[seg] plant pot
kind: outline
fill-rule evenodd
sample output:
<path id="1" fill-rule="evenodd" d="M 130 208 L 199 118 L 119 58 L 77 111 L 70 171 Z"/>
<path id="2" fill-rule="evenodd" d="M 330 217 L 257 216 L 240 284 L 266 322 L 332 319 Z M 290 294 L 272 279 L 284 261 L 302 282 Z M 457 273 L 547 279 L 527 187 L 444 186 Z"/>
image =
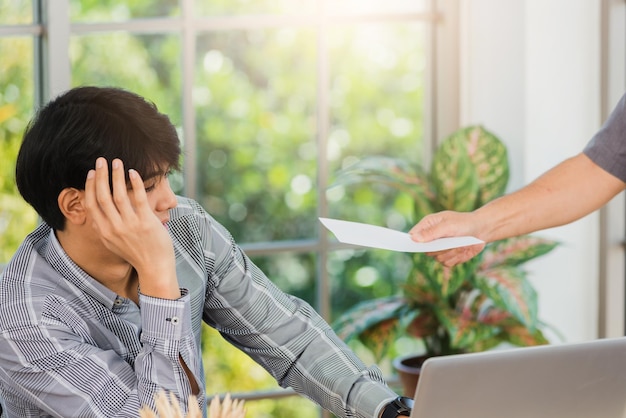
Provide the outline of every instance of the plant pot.
<path id="1" fill-rule="evenodd" d="M 429 356 L 425 355 L 409 355 L 407 356 L 399 357 L 393 360 L 393 366 L 397 372 L 403 389 L 403 395 L 412 398 L 414 397 L 415 392 L 419 378 L 421 367 L 424 362 Z"/>

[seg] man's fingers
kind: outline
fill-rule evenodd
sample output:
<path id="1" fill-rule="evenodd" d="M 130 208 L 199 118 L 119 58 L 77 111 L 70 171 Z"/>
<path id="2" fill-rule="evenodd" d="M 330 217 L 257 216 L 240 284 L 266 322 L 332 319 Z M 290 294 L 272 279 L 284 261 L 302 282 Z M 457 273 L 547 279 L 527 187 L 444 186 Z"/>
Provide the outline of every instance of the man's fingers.
<path id="1" fill-rule="evenodd" d="M 443 213 L 437 213 L 435 214 L 427 215 L 414 226 L 409 232 L 412 239 L 418 242 L 428 242 L 441 237 L 446 236 L 438 229 L 443 218 Z"/>
<path id="2" fill-rule="evenodd" d="M 136 204 L 144 207 L 147 200 L 145 188 L 143 180 L 138 172 L 131 168 L 128 172 L 132 189 L 132 193 L 134 194 Z"/>
<path id="3" fill-rule="evenodd" d="M 96 160 L 95 179 L 95 197 L 103 213 L 112 220 L 120 218 L 112 198 L 109 180 L 109 171 L 107 162 L 105 158 L 100 157 Z"/>
<path id="4" fill-rule="evenodd" d="M 434 252 L 427 253 L 428 256 L 434 257 L 437 261 L 446 266 L 451 267 L 466 262 L 475 256 L 483 250 L 486 244 L 477 244 L 469 246 Z"/>
<path id="5" fill-rule="evenodd" d="M 95 182 L 95 177 L 96 173 L 93 169 L 88 171 L 87 177 L 85 183 L 85 208 L 93 215 L 91 216 L 95 218 L 99 216 L 100 209 L 98 203 L 96 199 Z"/>
<path id="6" fill-rule="evenodd" d="M 112 162 L 112 174 L 113 198 L 116 209 L 122 218 L 127 218 L 132 217 L 135 215 L 129 196 L 125 174 L 124 165 L 120 159 L 114 159 Z"/>

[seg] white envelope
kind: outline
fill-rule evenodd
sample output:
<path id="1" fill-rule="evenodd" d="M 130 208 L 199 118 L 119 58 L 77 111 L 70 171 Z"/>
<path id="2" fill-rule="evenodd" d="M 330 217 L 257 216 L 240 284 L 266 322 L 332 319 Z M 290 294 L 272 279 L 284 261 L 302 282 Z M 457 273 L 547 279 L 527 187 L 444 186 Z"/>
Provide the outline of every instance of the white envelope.
<path id="1" fill-rule="evenodd" d="M 320 217 L 319 219 L 325 227 L 331 231 L 340 242 L 367 247 L 403 252 L 432 252 L 484 243 L 484 241 L 471 236 L 466 236 L 443 238 L 428 242 L 420 243 L 412 240 L 408 233 L 374 225 L 361 223 Z"/>

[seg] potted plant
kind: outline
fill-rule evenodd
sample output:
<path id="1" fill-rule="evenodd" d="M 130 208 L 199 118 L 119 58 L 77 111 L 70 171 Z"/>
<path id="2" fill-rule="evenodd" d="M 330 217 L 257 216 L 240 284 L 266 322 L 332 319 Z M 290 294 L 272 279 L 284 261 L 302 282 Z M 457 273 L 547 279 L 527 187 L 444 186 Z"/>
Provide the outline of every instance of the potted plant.
<path id="1" fill-rule="evenodd" d="M 425 349 L 421 359 L 433 356 L 484 351 L 505 343 L 520 346 L 538 345 L 548 343 L 540 327 L 536 292 L 527 278 L 522 264 L 552 250 L 558 243 L 544 239 L 527 235 L 489 243 L 480 255 L 465 263 L 451 268 L 446 268 L 433 258 L 421 253 L 413 254 L 410 272 L 397 295 L 361 302 L 343 314 L 333 325 L 339 336 L 348 341 L 357 338 L 380 360 L 386 355 L 391 344 L 401 335 L 409 335 L 421 340 Z M 444 140 L 435 152 L 429 173 L 404 160 L 382 157 L 369 157 L 339 172 L 334 185 L 340 185 L 384 183 L 400 193 L 407 193 L 414 203 L 414 221 L 421 219 L 424 215 L 442 210 L 471 211 L 504 193 L 508 182 L 509 170 L 506 147 L 497 137 L 480 126 L 471 126 L 459 130 Z M 417 377 L 402 378 L 406 395 L 412 396 Z M 399 360 L 393 363 L 399 368 Z"/>

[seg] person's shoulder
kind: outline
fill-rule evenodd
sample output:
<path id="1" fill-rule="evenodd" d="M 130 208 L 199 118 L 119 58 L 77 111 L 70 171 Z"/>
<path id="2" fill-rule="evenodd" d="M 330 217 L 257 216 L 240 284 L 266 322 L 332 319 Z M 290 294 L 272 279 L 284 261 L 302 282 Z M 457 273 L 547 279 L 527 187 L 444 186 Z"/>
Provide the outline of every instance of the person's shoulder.
<path id="1" fill-rule="evenodd" d="M 46 251 L 50 242 L 50 234 L 52 233 L 52 229 L 45 223 L 40 223 L 33 231 L 27 235 L 18 248 L 7 265 L 4 271 L 8 271 L 11 267 L 22 266 L 25 262 L 28 266 L 30 260 L 33 256 L 45 254 Z"/>
<path id="2" fill-rule="evenodd" d="M 177 206 L 170 211 L 170 219 L 175 220 L 186 217 L 191 216 L 204 216 L 208 215 L 204 208 L 194 199 L 182 196 L 177 196 Z"/>
<path id="3" fill-rule="evenodd" d="M 210 234 L 216 231 L 225 236 L 230 236 L 230 233 L 198 202 L 191 198 L 181 196 L 177 196 L 177 206 L 170 211 L 170 220 L 169 224 L 171 233 L 175 235 L 204 234 Z"/>
<path id="4" fill-rule="evenodd" d="M 209 214 L 201 204 L 194 199 L 182 196 L 177 196 L 177 206 L 170 211 L 170 221 L 169 225 L 175 230 L 180 231 L 188 231 L 190 229 L 203 229 L 212 226 L 215 222 L 214 218 Z"/>

